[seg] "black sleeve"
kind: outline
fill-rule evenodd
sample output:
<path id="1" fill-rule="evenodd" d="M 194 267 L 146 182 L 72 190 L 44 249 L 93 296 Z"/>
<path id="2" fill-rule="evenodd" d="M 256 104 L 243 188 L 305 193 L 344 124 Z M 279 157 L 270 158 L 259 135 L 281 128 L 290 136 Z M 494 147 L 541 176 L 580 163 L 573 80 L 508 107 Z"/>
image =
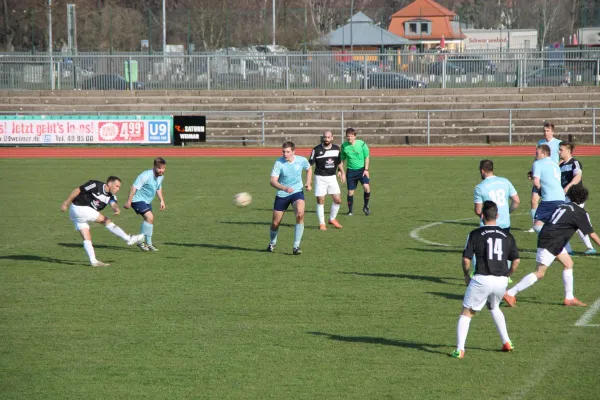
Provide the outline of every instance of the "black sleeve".
<path id="1" fill-rule="evenodd" d="M 336 159 L 336 167 L 341 164 L 342 164 L 341 153 L 341 149 L 342 148 L 338 147 L 338 155 Z"/>
<path id="2" fill-rule="evenodd" d="M 80 191 L 83 193 L 88 193 L 90 192 L 97 187 L 97 182 L 93 180 L 90 180 L 79 187 Z"/>
<path id="3" fill-rule="evenodd" d="M 474 253 L 474 247 L 472 238 L 471 233 L 470 233 L 467 238 L 466 244 L 463 253 L 463 257 L 466 258 L 470 259 L 473 257 Z"/>
<path id="4" fill-rule="evenodd" d="M 508 261 L 513 261 L 520 258 L 518 250 L 515 239 L 512 235 L 509 235 L 509 244 L 510 248 L 508 256 Z"/>
<path id="5" fill-rule="evenodd" d="M 315 161 L 316 147 L 312 149 L 312 151 L 308 161 L 309 161 L 309 164 L 312 165 L 316 162 Z"/>
<path id="6" fill-rule="evenodd" d="M 590 222 L 589 216 L 587 212 L 584 212 L 579 214 L 577 219 L 576 220 L 577 227 L 584 235 L 588 235 L 594 232 L 594 230 Z"/>

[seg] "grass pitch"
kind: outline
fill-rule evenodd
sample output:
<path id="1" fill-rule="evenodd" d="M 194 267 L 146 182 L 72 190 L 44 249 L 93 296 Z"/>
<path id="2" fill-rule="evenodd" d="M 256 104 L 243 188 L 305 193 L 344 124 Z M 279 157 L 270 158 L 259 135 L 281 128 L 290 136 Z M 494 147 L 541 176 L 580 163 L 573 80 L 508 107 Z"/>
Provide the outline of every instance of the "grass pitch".
<path id="1" fill-rule="evenodd" d="M 357 189 L 355 217 L 339 216 L 344 229 L 319 232 L 312 193 L 308 193 L 306 224 L 301 257 L 291 256 L 294 218 L 290 212 L 284 218 L 275 254 L 265 253 L 274 192 L 267 182 L 274 159 L 266 158 L 169 158 L 164 185 L 167 211 L 156 213 L 154 242 L 161 252 L 148 254 L 128 246 L 99 225 L 91 229 L 97 257 L 113 266 L 100 269 L 89 268 L 80 237 L 59 206 L 73 188 L 92 178 L 102 180 L 112 173 L 122 178 L 121 205 L 136 174 L 151 167 L 151 159 L 52 159 L 0 160 L 3 208 L 0 235 L 0 391 L 2 399 L 238 399 L 484 399 L 596 399 L 600 354 L 599 327 L 574 325 L 587 310 L 561 307 L 563 293 L 560 268 L 555 263 L 545 279 L 520 295 L 517 309 L 504 309 L 515 353 L 500 353 L 501 344 L 488 312 L 484 310 L 472 321 L 464 361 L 447 357 L 455 347 L 455 329 L 465 288 L 460 265 L 461 249 L 468 232 L 478 226 L 472 210 L 473 187 L 479 182 L 477 158 L 375 158 L 372 162 L 372 216 L 362 216 L 362 189 Z M 495 158 L 496 174 L 511 179 L 523 201 L 512 222 L 522 259 L 515 281 L 534 269 L 535 235 L 522 232 L 530 227 L 529 206 L 530 185 L 525 176 L 532 158 Z M 598 257 L 575 258 L 575 295 L 591 305 L 600 295 L 600 265 Z M 583 157 L 584 182 L 592 194 L 586 206 L 594 222 L 600 220 L 600 159 Z M 142 220 L 129 209 L 113 220 L 128 233 L 137 233 Z M 254 201 L 248 208 L 234 208 L 231 197 L 242 190 L 252 193 Z M 584 249 L 577 236 L 572 242 L 576 252 Z M 600 325 L 600 314 L 592 317 L 589 325 Z"/>

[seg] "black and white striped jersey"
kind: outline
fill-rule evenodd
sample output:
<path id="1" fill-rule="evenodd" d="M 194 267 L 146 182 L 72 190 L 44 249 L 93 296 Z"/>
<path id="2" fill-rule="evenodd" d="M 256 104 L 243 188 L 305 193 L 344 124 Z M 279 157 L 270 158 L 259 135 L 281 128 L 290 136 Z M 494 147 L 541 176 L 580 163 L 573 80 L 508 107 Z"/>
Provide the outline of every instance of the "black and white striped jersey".
<path id="1" fill-rule="evenodd" d="M 563 161 L 559 164 L 561 171 L 561 184 L 564 189 L 573 179 L 576 175 L 582 172 L 582 165 L 580 161 L 572 157 L 568 161 Z M 580 181 L 580 184 L 583 184 L 583 181 Z"/>
<path id="2" fill-rule="evenodd" d="M 106 191 L 104 182 L 94 180 L 90 180 L 79 187 L 80 193 L 74 198 L 72 203 L 77 206 L 87 206 L 99 211 L 103 210 L 110 202 L 117 202 L 116 196 L 111 193 Z"/>
<path id="3" fill-rule="evenodd" d="M 340 147 L 334 144 L 333 143 L 329 149 L 327 149 L 321 144 L 313 148 L 309 160 L 310 165 L 316 164 L 315 175 L 326 176 L 331 176 L 336 174 L 337 167 L 341 162 Z"/>

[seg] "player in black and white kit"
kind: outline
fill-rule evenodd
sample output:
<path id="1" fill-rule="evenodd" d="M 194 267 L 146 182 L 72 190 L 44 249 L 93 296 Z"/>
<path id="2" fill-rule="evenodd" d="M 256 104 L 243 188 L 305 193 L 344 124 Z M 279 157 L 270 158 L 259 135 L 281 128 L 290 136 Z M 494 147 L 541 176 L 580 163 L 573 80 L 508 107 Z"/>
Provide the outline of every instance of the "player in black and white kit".
<path id="1" fill-rule="evenodd" d="M 570 142 L 562 141 L 559 147 L 559 153 L 560 161 L 559 166 L 561 170 L 561 186 L 563 187 L 565 194 L 565 201 L 570 202 L 570 200 L 566 194 L 570 188 L 575 185 L 582 185 L 582 165 L 580 161 L 571 156 L 575 146 Z M 586 246 L 587 250 L 584 254 L 587 255 L 591 255 L 596 254 L 596 250 L 593 247 L 588 235 L 584 235 L 579 229 L 577 233 Z M 570 255 L 574 254 L 571 247 L 570 242 L 564 247 Z M 584 203 L 580 205 L 584 208 Z"/>
<path id="2" fill-rule="evenodd" d="M 313 148 L 309 160 L 310 165 L 315 165 L 314 182 L 315 195 L 317 198 L 317 205 L 316 209 L 319 222 L 319 230 L 326 230 L 324 207 L 325 197 L 329 193 L 332 197 L 333 201 L 330 212 L 329 223 L 340 230 L 342 226 L 336 219 L 341 203 L 341 191 L 336 176 L 336 171 L 343 184 L 345 181 L 345 173 L 341 162 L 340 147 L 332 143 L 333 141 L 333 135 L 331 131 L 324 131 L 322 138 L 322 143 Z M 307 190 L 311 190 L 311 182 L 307 181 L 306 186 Z"/>
<path id="3" fill-rule="evenodd" d="M 144 235 L 128 235 L 121 228 L 117 226 L 109 219 L 100 213 L 107 205 L 110 205 L 115 215 L 121 213 L 116 202 L 116 194 L 119 190 L 121 185 L 121 180 L 115 176 L 109 176 L 106 183 L 99 181 L 91 180 L 73 190 L 66 200 L 61 204 L 61 211 L 65 212 L 69 207 L 69 215 L 76 228 L 80 233 L 83 239 L 83 245 L 85 250 L 89 257 L 90 264 L 95 267 L 101 267 L 110 265 L 96 259 L 95 252 L 91 240 L 91 234 L 88 222 L 97 222 L 102 224 L 112 233 L 126 241 L 129 246 L 140 242 L 144 239 Z"/>
<path id="4" fill-rule="evenodd" d="M 516 285 L 505 293 L 504 299 L 511 308 L 516 304 L 516 294 L 528 288 L 544 277 L 546 271 L 556 258 L 564 266 L 563 273 L 563 280 L 565 293 L 564 306 L 581 306 L 585 308 L 586 304 L 574 297 L 573 261 L 564 247 L 578 229 L 589 236 L 596 244 L 600 245 L 600 239 L 591 226 L 587 212 L 582 207 L 588 197 L 588 190 L 582 185 L 574 185 L 566 192 L 571 202 L 560 205 L 553 214 L 549 222 L 544 225 L 538 237 L 536 260 L 537 264 L 536 271 L 527 275 Z"/>
<path id="5" fill-rule="evenodd" d="M 450 356 L 454 358 L 464 358 L 465 345 L 472 317 L 486 305 L 493 319 L 501 338 L 502 344 L 502 351 L 512 351 L 513 347 L 507 332 L 505 318 L 499 306 L 508 284 L 508 278 L 518 267 L 520 260 L 515 240 L 511 234 L 497 225 L 498 207 L 493 201 L 484 201 L 481 215 L 484 223 L 481 227 L 470 232 L 464 249 L 462 262 L 464 277 L 468 287 L 464 297 L 462 311 L 459 318 L 457 328 L 457 349 Z M 471 268 L 471 261 L 475 256 L 477 267 L 474 277 L 470 278 Z M 508 261 L 512 262 L 510 268 Z"/>

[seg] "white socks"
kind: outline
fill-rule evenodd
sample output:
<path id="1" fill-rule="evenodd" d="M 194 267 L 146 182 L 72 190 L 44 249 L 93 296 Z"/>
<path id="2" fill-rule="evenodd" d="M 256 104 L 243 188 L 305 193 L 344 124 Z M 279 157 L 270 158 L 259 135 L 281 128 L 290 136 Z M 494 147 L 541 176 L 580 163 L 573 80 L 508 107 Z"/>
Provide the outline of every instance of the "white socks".
<path id="1" fill-rule="evenodd" d="M 95 256 L 95 252 L 91 241 L 87 240 L 83 240 L 83 246 L 90 260 L 90 263 L 94 264 L 98 261 Z"/>
<path id="2" fill-rule="evenodd" d="M 316 207 L 316 212 L 318 217 L 319 223 L 320 224 L 325 224 L 324 208 L 324 204 L 317 204 Z"/>
<path id="3" fill-rule="evenodd" d="M 125 233 L 120 227 L 116 226 L 116 224 L 111 222 L 110 224 L 106 225 L 106 227 L 110 232 L 126 241 L 130 240 L 130 236 Z"/>
<path id="4" fill-rule="evenodd" d="M 333 203 L 331 207 L 330 214 L 330 220 L 332 220 L 336 219 L 338 213 L 340 208 L 341 204 L 339 204 Z"/>
<path id="5" fill-rule="evenodd" d="M 565 297 L 568 301 L 569 300 L 574 298 L 574 293 L 573 295 L 574 288 L 573 269 L 563 269 L 563 280 L 565 291 Z"/>
<path id="6" fill-rule="evenodd" d="M 494 309 L 490 310 L 490 313 L 496 326 L 498 332 L 501 338 L 503 344 L 510 341 L 508 334 L 504 315 L 498 307 Z"/>
<path id="7" fill-rule="evenodd" d="M 461 314 L 458 321 L 457 330 L 457 349 L 463 351 L 465 348 L 465 344 L 469 329 L 471 318 L 470 318 Z"/>
<path id="8" fill-rule="evenodd" d="M 511 296 L 516 296 L 516 294 L 526 289 L 536 283 L 538 279 L 536 275 L 533 273 L 529 273 L 531 274 L 526 275 L 521 281 L 512 288 L 506 292 Z"/>

